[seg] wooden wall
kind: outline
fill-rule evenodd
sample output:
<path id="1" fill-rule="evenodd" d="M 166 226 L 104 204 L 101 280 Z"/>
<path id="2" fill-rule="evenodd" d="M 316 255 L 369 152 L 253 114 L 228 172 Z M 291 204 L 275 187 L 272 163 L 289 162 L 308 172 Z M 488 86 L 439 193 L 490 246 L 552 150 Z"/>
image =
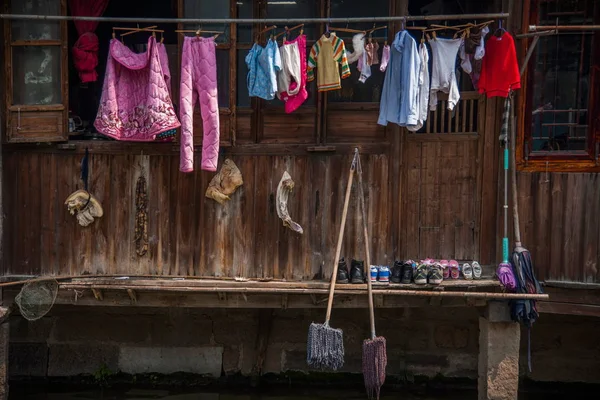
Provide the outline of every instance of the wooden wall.
<path id="1" fill-rule="evenodd" d="M 309 144 L 250 144 L 223 148 L 223 157 L 231 157 L 243 172 L 244 184 L 224 207 L 203 195 L 213 174 L 198 170 L 190 174 L 179 173 L 179 152 L 172 145 L 131 145 L 113 142 L 80 142 L 63 146 L 4 145 L 3 153 L 3 186 L 4 232 L 2 262 L 5 275 L 55 275 L 95 273 L 263 277 L 306 281 L 330 273 L 353 145 L 339 140 L 333 153 L 308 153 Z M 500 102 L 465 93 L 454 114 L 432 113 L 425 133 L 415 134 L 392 128 L 384 131 L 385 142 L 360 137 L 366 188 L 372 262 L 391 265 L 395 259 L 432 257 L 465 260 L 477 259 L 486 264 L 497 264 L 500 256 L 502 186 L 498 180 L 500 150 L 497 137 L 502 110 Z M 597 271 L 600 247 L 600 183 L 596 174 L 519 173 L 522 241 L 531 251 L 540 279 L 600 283 Z M 90 190 L 102 203 L 106 214 L 89 228 L 81 228 L 62 203 L 70 193 L 81 187 L 80 164 L 86 145 L 91 151 Z M 135 182 L 143 169 L 148 180 L 149 208 L 149 254 L 140 258 L 134 250 Z M 285 169 L 297 183 L 289 203 L 291 217 L 302 225 L 306 233 L 299 235 L 282 226 L 275 209 L 276 187 Z M 349 259 L 363 257 L 361 222 L 354 189 L 342 255 Z M 440 133 L 442 120 L 450 132 Z"/>
<path id="2" fill-rule="evenodd" d="M 104 206 L 104 216 L 88 228 L 80 227 L 63 204 L 67 196 L 81 185 L 79 170 L 82 154 L 50 152 L 30 153 L 4 153 L 5 179 L 4 193 L 5 211 L 4 269 L 6 274 L 57 274 L 104 273 L 268 277 L 298 280 L 314 278 L 325 260 L 333 258 L 351 156 L 231 156 L 243 173 L 244 184 L 224 207 L 203 195 L 213 174 L 199 171 L 189 174 L 179 173 L 179 155 L 91 154 L 90 190 Z M 381 263 L 392 262 L 392 221 L 389 217 L 393 204 L 389 182 L 388 156 L 363 155 L 364 176 L 367 183 L 367 209 L 371 220 L 372 254 Z M 142 166 L 148 179 L 149 215 L 149 255 L 137 257 L 134 241 L 135 184 Z M 305 235 L 299 235 L 282 226 L 275 209 L 276 188 L 285 169 L 297 183 L 289 201 L 290 216 L 304 227 Z M 346 257 L 362 257 L 363 253 L 360 219 L 354 189 L 343 252 Z"/>

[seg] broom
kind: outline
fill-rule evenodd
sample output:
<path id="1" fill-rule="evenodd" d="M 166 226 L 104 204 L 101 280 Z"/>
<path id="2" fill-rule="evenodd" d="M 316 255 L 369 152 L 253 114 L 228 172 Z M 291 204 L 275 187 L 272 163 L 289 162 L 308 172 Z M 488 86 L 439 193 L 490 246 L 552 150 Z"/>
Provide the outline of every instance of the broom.
<path id="1" fill-rule="evenodd" d="M 508 180 L 509 158 L 509 134 L 510 114 L 510 100 L 508 97 L 505 101 L 500 140 L 504 145 L 504 206 L 504 235 L 502 241 L 502 261 L 499 265 L 497 271 L 497 275 L 502 284 L 509 290 L 514 290 L 514 281 L 506 276 L 507 272 L 512 270 L 511 264 L 509 262 L 509 250 L 508 227 Z"/>
<path id="2" fill-rule="evenodd" d="M 385 337 L 376 337 L 372 288 L 371 279 L 367 279 L 368 291 L 368 302 L 370 317 L 370 322 L 371 338 L 363 341 L 362 354 L 362 367 L 365 386 L 369 399 L 375 398 L 379 399 L 380 394 L 380 390 L 385 381 L 387 360 L 386 347 L 386 342 Z M 370 268 L 370 260 L 369 239 L 366 216 L 361 162 L 359 156 L 357 169 L 358 173 L 359 202 L 363 223 L 363 228 L 365 247 L 365 255 L 367 272 Z M 358 154 L 358 148 L 355 153 Z"/>
<path id="3" fill-rule="evenodd" d="M 333 272 L 331 277 L 329 294 L 326 317 L 324 324 L 311 323 L 308 334 L 307 347 L 307 363 L 310 367 L 322 370 L 327 369 L 335 371 L 343 366 L 344 362 L 344 356 L 343 333 L 341 329 L 334 329 L 329 326 L 333 301 L 335 286 L 335 282 L 338 269 L 338 261 L 340 257 L 342 244 L 353 179 L 356 167 L 358 156 L 356 149 L 351 166 L 346 190 L 341 223 L 339 231 L 336 252 L 333 264 Z"/>
<path id="4" fill-rule="evenodd" d="M 515 152 L 516 148 L 515 121 L 512 104 L 509 103 L 510 109 L 510 128 L 511 158 L 513 166 L 511 173 L 511 186 L 512 192 L 515 244 L 511 259 L 516 281 L 517 293 L 541 294 L 543 291 L 535 275 L 534 270 L 533 263 L 530 252 L 521 244 L 518 204 L 518 199 L 516 174 L 516 159 Z M 530 300 L 521 299 L 511 301 L 511 313 L 512 319 L 521 323 L 528 328 L 528 368 L 531 373 L 531 360 L 530 329 L 532 325 L 538 318 L 538 314 L 535 300 Z M 512 91 L 507 100 L 512 103 Z"/>

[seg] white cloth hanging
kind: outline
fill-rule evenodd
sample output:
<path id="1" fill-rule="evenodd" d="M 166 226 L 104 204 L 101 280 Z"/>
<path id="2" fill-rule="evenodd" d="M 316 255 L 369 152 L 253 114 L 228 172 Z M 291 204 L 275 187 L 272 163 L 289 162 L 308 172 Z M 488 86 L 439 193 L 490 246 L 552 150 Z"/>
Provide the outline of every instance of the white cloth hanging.
<path id="1" fill-rule="evenodd" d="M 429 102 L 431 111 L 437 110 L 438 92 L 441 91 L 448 94 L 447 109 L 452 111 L 460 98 L 456 76 L 456 70 L 455 66 L 457 54 L 464 39 L 451 39 L 437 38 L 429 41 L 432 51 L 432 73 Z"/>

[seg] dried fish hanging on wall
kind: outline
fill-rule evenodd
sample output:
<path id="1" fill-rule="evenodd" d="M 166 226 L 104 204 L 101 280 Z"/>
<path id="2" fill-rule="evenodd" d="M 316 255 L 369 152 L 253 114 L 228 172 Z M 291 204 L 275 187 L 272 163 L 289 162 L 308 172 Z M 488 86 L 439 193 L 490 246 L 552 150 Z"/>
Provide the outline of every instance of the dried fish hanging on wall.
<path id="1" fill-rule="evenodd" d="M 206 198 L 212 198 L 220 204 L 223 204 L 230 199 L 230 195 L 234 193 L 239 186 L 243 185 L 243 178 L 240 171 L 234 162 L 230 159 L 225 159 L 225 160 L 220 170 L 211 180 L 205 194 Z"/>
<path id="2" fill-rule="evenodd" d="M 283 222 L 283 225 L 300 234 L 303 234 L 303 228 L 297 223 L 293 221 L 289 215 L 287 203 L 288 201 L 289 194 L 293 189 L 295 184 L 291 177 L 287 171 L 285 171 L 278 185 L 277 192 L 276 200 L 277 206 L 277 213 L 279 217 Z"/>
<path id="3" fill-rule="evenodd" d="M 136 209 L 135 232 L 136 253 L 140 256 L 144 256 L 148 250 L 148 233 L 147 226 L 148 222 L 147 213 L 147 207 L 148 201 L 146 180 L 142 173 L 137 181 L 136 188 Z"/>
<path id="4" fill-rule="evenodd" d="M 64 205 L 66 205 L 69 213 L 76 216 L 78 222 L 81 226 L 85 227 L 94 222 L 95 218 L 99 218 L 103 216 L 103 209 L 99 201 L 88 191 L 89 171 L 89 150 L 86 148 L 85 154 L 81 162 L 81 179 L 84 185 L 84 190 L 78 190 L 74 192 L 65 200 Z"/>

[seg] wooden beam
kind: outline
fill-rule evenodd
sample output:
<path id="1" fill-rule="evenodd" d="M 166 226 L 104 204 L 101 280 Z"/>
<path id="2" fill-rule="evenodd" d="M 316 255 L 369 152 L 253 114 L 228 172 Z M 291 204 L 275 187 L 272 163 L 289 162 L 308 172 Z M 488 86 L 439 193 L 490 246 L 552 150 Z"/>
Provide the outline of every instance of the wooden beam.
<path id="1" fill-rule="evenodd" d="M 282 305 L 281 296 L 269 294 L 254 294 L 242 293 L 235 295 L 230 295 L 222 301 L 213 293 L 208 292 L 200 293 L 148 292 L 136 291 L 136 307 L 177 307 L 200 308 L 232 308 L 255 309 L 267 308 L 280 309 Z M 132 301 L 126 290 L 108 290 L 103 292 L 103 300 L 100 304 L 90 289 L 80 290 L 76 301 L 72 290 L 60 290 L 54 303 L 58 305 L 91 306 L 132 307 Z M 420 297 L 382 296 L 382 308 L 430 307 L 429 298 Z M 287 309 L 300 309 L 315 308 L 322 309 L 326 307 L 326 301 L 314 303 L 310 294 L 288 294 Z M 367 296 L 336 295 L 334 299 L 334 307 L 339 308 L 355 309 L 367 307 Z M 460 298 L 441 298 L 440 307 L 466 307 L 468 299 Z M 10 290 L 4 289 L 4 305 L 14 304 L 14 298 L 19 290 Z M 483 307 L 488 301 L 484 299 L 473 299 L 470 306 Z"/>
<path id="2" fill-rule="evenodd" d="M 541 301 L 537 303 L 538 312 L 543 313 L 553 314 L 572 315 L 583 316 L 600 317 L 600 306 L 595 305 L 583 304 L 568 303 L 554 302 L 547 302 Z"/>

